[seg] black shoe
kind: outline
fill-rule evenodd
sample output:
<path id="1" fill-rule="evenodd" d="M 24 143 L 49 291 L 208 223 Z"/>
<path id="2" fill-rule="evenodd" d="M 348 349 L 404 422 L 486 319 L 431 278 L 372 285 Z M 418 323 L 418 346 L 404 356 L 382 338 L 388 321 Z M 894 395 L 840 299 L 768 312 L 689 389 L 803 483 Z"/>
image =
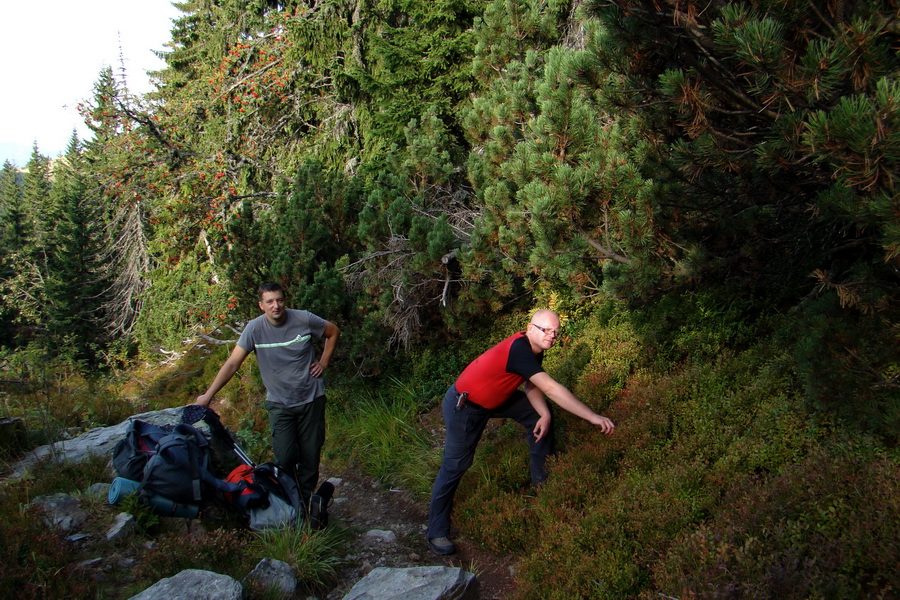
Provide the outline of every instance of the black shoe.
<path id="1" fill-rule="evenodd" d="M 446 537 L 435 538 L 427 539 L 427 543 L 430 549 L 435 553 L 439 555 L 450 555 L 455 553 L 455 544 Z"/>
<path id="2" fill-rule="evenodd" d="M 314 530 L 324 529 L 328 523 L 328 514 L 327 510 L 332 498 L 334 487 L 331 483 L 326 481 L 322 484 L 317 492 L 310 498 L 308 520 L 310 527 Z"/>

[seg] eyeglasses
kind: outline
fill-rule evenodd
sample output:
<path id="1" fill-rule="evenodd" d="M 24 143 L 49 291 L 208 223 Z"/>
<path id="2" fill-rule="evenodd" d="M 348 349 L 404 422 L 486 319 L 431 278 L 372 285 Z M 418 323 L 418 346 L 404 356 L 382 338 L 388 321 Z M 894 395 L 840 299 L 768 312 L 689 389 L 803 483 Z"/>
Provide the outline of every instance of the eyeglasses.
<path id="1" fill-rule="evenodd" d="M 559 336 L 562 330 L 542 327 L 536 324 L 532 323 L 530 324 L 539 330 L 544 334 L 555 337 Z"/>

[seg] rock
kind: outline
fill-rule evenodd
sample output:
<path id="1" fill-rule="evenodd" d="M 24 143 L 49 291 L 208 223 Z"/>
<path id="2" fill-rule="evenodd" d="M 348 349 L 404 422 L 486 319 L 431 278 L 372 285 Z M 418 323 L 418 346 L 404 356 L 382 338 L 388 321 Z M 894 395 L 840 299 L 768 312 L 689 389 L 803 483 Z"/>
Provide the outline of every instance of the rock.
<path id="1" fill-rule="evenodd" d="M 297 586 L 297 580 L 295 575 L 291 566 L 284 562 L 277 560 L 268 558 L 264 558 L 257 565 L 246 577 L 243 582 L 249 584 L 272 589 L 284 595 L 288 596 L 293 594 Z"/>
<path id="2" fill-rule="evenodd" d="M 26 435 L 26 431 L 23 418 L 18 417 L 0 418 L 0 449 L 18 451 L 22 449 L 25 444 Z"/>
<path id="3" fill-rule="evenodd" d="M 466 572 L 458 568 L 439 566 L 427 566 L 399 569 L 378 567 L 374 569 L 365 577 L 354 585 L 352 589 L 344 596 L 343 600 L 475 600 L 478 596 L 478 581 L 474 574 Z"/>
<path id="4" fill-rule="evenodd" d="M 228 576 L 204 570 L 189 569 L 185 570 L 170 578 L 163 579 L 135 596 L 129 600 L 241 600 L 243 591 L 240 583 Z"/>
<path id="5" fill-rule="evenodd" d="M 52 527 L 56 527 L 64 531 L 72 531 L 81 525 L 87 518 L 86 512 L 82 509 L 78 500 L 69 494 L 57 493 L 38 497 L 31 502 L 31 506 L 35 506 L 44 511 L 44 523 Z"/>
<path id="6" fill-rule="evenodd" d="M 128 513 L 123 512 L 116 515 L 113 526 L 108 531 L 106 535 L 106 540 L 111 542 L 120 541 L 129 537 L 136 527 L 136 520 L 134 516 Z"/>
<path id="7" fill-rule="evenodd" d="M 97 557 L 92 559 L 86 560 L 81 562 L 76 565 L 76 568 L 83 570 L 89 569 L 95 567 L 102 565 L 103 559 L 102 557 Z"/>
<path id="8" fill-rule="evenodd" d="M 60 462 L 64 461 L 81 462 L 92 456 L 111 456 L 116 443 L 123 437 L 128 427 L 129 419 L 115 426 L 94 428 L 74 439 L 61 441 L 36 448 L 22 459 L 13 465 L 13 471 L 10 477 L 14 479 L 21 477 L 34 465 L 43 460 L 52 459 Z M 139 419 L 159 425 L 179 423 L 183 407 L 179 407 L 135 415 L 132 419 Z"/>
<path id="9" fill-rule="evenodd" d="M 11 479 L 19 478 L 40 461 L 50 459 L 60 462 L 64 461 L 81 462 L 93 456 L 103 456 L 111 458 L 116 443 L 123 438 L 131 420 L 137 419 L 160 426 L 174 425 L 180 422 L 184 407 L 172 408 L 135 415 L 114 426 L 95 428 L 73 439 L 61 441 L 38 447 L 12 466 Z M 193 425 L 202 431 L 210 441 L 211 457 L 214 465 L 227 472 L 238 462 L 231 445 L 210 434 L 209 426 L 201 420 Z"/>
<path id="10" fill-rule="evenodd" d="M 111 485 L 107 483 L 98 482 L 93 484 L 87 489 L 86 494 L 90 496 L 98 497 L 106 499 L 108 496 Z"/>
<path id="11" fill-rule="evenodd" d="M 391 531 L 382 530 L 378 529 L 374 529 L 366 532 L 365 536 L 370 539 L 378 541 L 384 543 L 392 543 L 396 541 L 396 535 Z"/>

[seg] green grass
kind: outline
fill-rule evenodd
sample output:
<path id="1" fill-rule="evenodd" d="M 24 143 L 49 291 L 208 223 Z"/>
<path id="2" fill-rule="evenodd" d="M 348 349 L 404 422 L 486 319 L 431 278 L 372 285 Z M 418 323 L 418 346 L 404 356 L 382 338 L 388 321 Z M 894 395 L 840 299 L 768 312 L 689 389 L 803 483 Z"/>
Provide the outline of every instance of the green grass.
<path id="1" fill-rule="evenodd" d="M 399 485 L 419 495 L 428 493 L 440 458 L 438 452 L 416 425 L 425 405 L 416 390 L 395 379 L 382 389 L 362 395 L 354 400 L 345 398 L 329 400 L 329 431 L 325 454 L 335 460 L 350 458 L 368 474 L 388 485 Z"/>
<path id="2" fill-rule="evenodd" d="M 298 584 L 310 590 L 321 590 L 337 582 L 339 568 L 344 562 L 340 557 L 345 554 L 346 540 L 344 532 L 334 527 L 314 531 L 304 525 L 300 527 L 259 532 L 254 535 L 253 549 L 257 554 L 287 563 L 293 567 Z"/>

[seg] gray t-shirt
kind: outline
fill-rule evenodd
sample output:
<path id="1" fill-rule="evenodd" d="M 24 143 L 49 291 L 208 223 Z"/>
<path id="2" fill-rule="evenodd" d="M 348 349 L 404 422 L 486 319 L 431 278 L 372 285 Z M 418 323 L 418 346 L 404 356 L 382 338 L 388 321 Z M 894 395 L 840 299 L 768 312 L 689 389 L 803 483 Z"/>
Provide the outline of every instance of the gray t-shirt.
<path id="1" fill-rule="evenodd" d="M 250 321 L 244 329 L 237 343 L 240 347 L 249 352 L 256 352 L 258 363 L 269 401 L 294 406 L 305 404 L 324 394 L 324 379 L 311 377 L 309 370 L 316 355 L 312 337 L 322 338 L 327 321 L 305 310 L 286 309 L 284 321 L 279 325 L 272 325 L 264 314 Z"/>

